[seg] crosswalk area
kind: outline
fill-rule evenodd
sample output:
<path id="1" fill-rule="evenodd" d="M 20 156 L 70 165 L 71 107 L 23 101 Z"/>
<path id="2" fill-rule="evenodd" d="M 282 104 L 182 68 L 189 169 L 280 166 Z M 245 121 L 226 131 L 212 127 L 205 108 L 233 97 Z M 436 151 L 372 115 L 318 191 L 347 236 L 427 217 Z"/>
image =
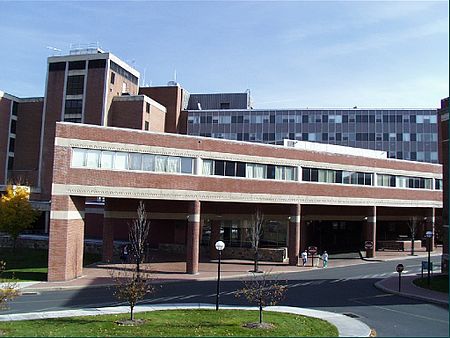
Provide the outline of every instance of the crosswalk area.
<path id="1" fill-rule="evenodd" d="M 343 283 L 351 281 L 366 279 L 381 279 L 398 276 L 398 272 L 392 271 L 393 272 L 377 273 L 352 276 L 344 278 L 326 279 L 304 280 L 296 282 L 291 280 L 288 284 L 288 289 L 315 286 L 328 283 L 329 284 Z M 217 296 L 216 293 L 202 294 L 198 293 L 196 294 L 186 294 L 155 298 L 144 300 L 139 303 L 143 304 L 162 303 L 168 302 L 185 301 L 187 300 L 192 301 L 206 301 Z M 408 270 L 404 270 L 403 274 L 421 274 L 421 265 L 409 266 Z M 234 296 L 239 290 L 233 290 L 231 291 L 224 291 L 220 292 L 220 297 L 227 296 Z M 435 265 L 433 273 L 438 273 L 440 270 L 440 266 Z M 424 276 L 426 275 L 426 271 L 424 271 Z"/>

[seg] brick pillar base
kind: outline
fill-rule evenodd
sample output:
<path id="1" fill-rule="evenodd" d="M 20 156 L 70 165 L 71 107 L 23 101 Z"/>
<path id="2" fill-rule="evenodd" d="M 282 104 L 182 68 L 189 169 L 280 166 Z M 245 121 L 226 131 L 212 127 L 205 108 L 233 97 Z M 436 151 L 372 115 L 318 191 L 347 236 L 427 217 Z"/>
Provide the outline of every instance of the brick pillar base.
<path id="1" fill-rule="evenodd" d="M 288 247 L 288 251 L 289 265 L 294 266 L 298 265 L 299 254 L 300 250 L 300 243 L 301 211 L 301 204 L 296 204 L 291 207 L 291 214 L 289 222 L 289 230 Z"/>
<path id="2" fill-rule="evenodd" d="M 190 203 L 189 210 L 188 224 L 187 235 L 187 242 L 186 273 L 191 274 L 198 274 L 199 258 L 199 250 L 200 228 L 200 201 L 194 201 Z"/>
<path id="3" fill-rule="evenodd" d="M 66 281 L 82 276 L 84 243 L 84 197 L 75 197 L 60 195 L 52 196 L 50 222 L 48 271 L 48 281 Z"/>

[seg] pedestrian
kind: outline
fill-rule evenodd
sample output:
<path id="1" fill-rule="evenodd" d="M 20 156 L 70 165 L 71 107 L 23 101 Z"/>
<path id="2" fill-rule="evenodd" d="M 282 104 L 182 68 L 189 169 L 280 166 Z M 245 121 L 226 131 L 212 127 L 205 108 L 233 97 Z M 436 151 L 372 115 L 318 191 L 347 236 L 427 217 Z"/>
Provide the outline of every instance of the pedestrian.
<path id="1" fill-rule="evenodd" d="M 305 266 L 307 262 L 308 255 L 306 250 L 304 250 L 301 254 L 301 255 L 303 266 Z"/>
<path id="2" fill-rule="evenodd" d="M 327 251 L 324 251 L 322 256 L 323 264 L 323 268 L 326 268 L 328 264 L 328 255 Z"/>
<path id="3" fill-rule="evenodd" d="M 128 261 L 128 257 L 129 253 L 128 252 L 128 245 L 124 245 L 126 246 L 123 246 L 121 256 L 122 263 L 127 263 Z"/>

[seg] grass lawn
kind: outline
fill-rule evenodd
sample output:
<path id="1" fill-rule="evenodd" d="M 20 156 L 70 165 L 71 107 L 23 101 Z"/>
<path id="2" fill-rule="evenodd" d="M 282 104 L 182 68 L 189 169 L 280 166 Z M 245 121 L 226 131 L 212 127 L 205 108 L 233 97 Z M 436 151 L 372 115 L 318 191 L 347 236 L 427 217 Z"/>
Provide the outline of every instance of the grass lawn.
<path id="1" fill-rule="evenodd" d="M 429 289 L 436 291 L 447 293 L 449 292 L 449 284 L 448 275 L 440 275 L 436 276 L 432 276 L 430 280 L 430 287 Z M 428 284 L 427 277 L 416 279 L 412 282 L 416 285 L 420 287 L 428 289 Z"/>
<path id="2" fill-rule="evenodd" d="M 136 326 L 119 326 L 115 321 L 129 318 L 129 314 L 80 317 L 10 322 L 0 322 L 0 330 L 4 336 L 148 336 L 329 336 L 338 336 L 337 328 L 324 320 L 291 314 L 271 312 L 263 312 L 264 322 L 274 324 L 274 329 L 252 329 L 241 327 L 246 323 L 259 321 L 258 311 L 221 310 L 217 312 L 213 310 L 167 310 L 141 313 L 137 313 L 134 319 L 145 319 L 146 323 Z"/>
<path id="3" fill-rule="evenodd" d="M 47 280 L 48 250 L 43 250 L 24 248 L 16 248 L 14 253 L 11 248 L 0 248 L 0 260 L 6 261 L 6 269 L 1 278 L 7 279 L 12 277 L 12 275 L 19 281 L 43 281 Z M 88 265 L 100 260 L 100 256 L 92 254 L 84 254 L 84 265 Z"/>

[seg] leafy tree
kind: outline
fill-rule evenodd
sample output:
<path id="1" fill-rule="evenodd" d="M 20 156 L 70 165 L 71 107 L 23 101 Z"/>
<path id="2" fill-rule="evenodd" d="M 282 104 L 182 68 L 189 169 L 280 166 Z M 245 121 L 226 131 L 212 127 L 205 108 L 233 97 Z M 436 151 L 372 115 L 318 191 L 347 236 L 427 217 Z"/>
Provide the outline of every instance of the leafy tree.
<path id="1" fill-rule="evenodd" d="M 271 278 L 271 272 L 266 272 L 261 275 L 256 275 L 254 272 L 251 279 L 243 281 L 244 287 L 236 292 L 236 297 L 245 297 L 249 303 L 257 305 L 259 308 L 259 325 L 263 324 L 263 307 L 277 304 L 278 302 L 282 300 L 287 290 L 287 286 L 285 283 L 281 283 L 276 279 Z"/>
<path id="2" fill-rule="evenodd" d="M 16 282 L 10 280 L 6 280 L 2 278 L 1 277 L 2 274 L 6 268 L 6 264 L 4 261 L 0 261 L 0 305 L 0 309 L 5 309 L 8 307 L 8 303 L 19 295 L 18 287 Z"/>
<path id="3" fill-rule="evenodd" d="M 37 218 L 39 214 L 36 210 L 33 209 L 29 201 L 29 190 L 24 186 L 18 186 L 8 185 L 5 194 L 2 195 L 0 199 L 0 230 L 9 234 L 13 241 L 13 249 L 15 250 L 17 239 L 19 235 L 22 231 L 31 227 L 33 223 Z"/>

